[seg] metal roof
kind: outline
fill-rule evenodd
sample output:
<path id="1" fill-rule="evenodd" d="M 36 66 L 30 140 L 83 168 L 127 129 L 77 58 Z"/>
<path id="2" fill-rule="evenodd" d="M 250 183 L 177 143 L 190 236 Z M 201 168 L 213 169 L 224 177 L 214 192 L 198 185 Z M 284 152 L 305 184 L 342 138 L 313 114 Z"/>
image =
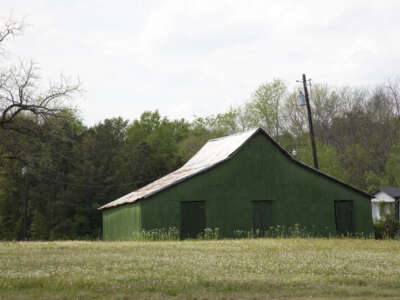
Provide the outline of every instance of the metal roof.
<path id="1" fill-rule="evenodd" d="M 389 186 L 385 187 L 379 187 L 378 191 L 375 194 L 379 192 L 380 191 L 385 193 L 395 198 L 396 198 L 400 197 L 400 187 L 396 187 Z"/>
<path id="2" fill-rule="evenodd" d="M 98 208 L 99 210 L 134 202 L 142 198 L 146 198 L 167 188 L 191 177 L 197 174 L 207 170 L 228 159 L 252 136 L 261 129 L 254 129 L 249 131 L 244 132 L 224 137 L 210 140 L 184 165 L 180 168 L 173 172 L 141 188 L 118 199 Z"/>
<path id="3" fill-rule="evenodd" d="M 175 171 L 141 188 L 118 199 L 98 208 L 100 210 L 135 202 L 141 199 L 147 198 L 193 176 L 203 172 L 233 157 L 250 138 L 259 132 L 267 138 L 284 154 L 293 161 L 299 165 L 318 173 L 323 176 L 329 179 L 347 187 L 370 198 L 372 196 L 365 192 L 349 185 L 337 179 L 326 174 L 303 163 L 298 161 L 265 132 L 262 128 L 257 128 L 248 131 L 235 134 L 228 136 L 210 140 L 183 166 Z"/>

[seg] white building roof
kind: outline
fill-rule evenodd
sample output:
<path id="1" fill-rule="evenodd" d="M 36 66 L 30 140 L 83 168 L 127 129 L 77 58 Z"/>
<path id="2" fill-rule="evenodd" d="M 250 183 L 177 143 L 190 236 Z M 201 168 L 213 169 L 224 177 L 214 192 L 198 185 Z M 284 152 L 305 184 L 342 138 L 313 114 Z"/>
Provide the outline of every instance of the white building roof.
<path id="1" fill-rule="evenodd" d="M 391 202 L 395 202 L 395 198 L 394 198 L 390 195 L 382 191 L 375 194 L 374 193 L 374 198 L 371 199 L 372 202 L 387 202 L 385 203 Z"/>
<path id="2" fill-rule="evenodd" d="M 209 140 L 185 165 L 173 172 L 141 188 L 118 199 L 100 207 L 99 210 L 134 202 L 140 199 L 148 197 L 169 187 L 185 180 L 197 174 L 209 169 L 218 164 L 228 159 L 251 137 L 257 132 L 263 129 L 257 128 L 244 132 L 220 138 Z"/>

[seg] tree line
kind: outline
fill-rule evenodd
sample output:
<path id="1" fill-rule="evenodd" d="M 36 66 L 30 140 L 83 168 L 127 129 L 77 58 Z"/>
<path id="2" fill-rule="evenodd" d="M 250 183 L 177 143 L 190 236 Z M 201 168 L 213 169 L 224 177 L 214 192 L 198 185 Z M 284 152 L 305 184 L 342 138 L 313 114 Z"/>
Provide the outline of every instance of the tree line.
<path id="1" fill-rule="evenodd" d="M 22 113 L 14 122 L 16 131 L 9 128 L 0 128 L 1 147 L 0 170 L 0 239 L 23 239 L 26 230 L 30 239 L 97 238 L 101 236 L 101 219 L 97 207 L 143 186 L 183 165 L 209 139 L 261 126 L 290 153 L 296 152 L 296 159 L 312 166 L 312 154 L 307 125 L 305 108 L 297 105 L 297 90 L 289 92 L 283 82 L 276 80 L 260 86 L 244 105 L 230 109 L 225 113 L 204 117 L 198 117 L 190 122 L 184 119 L 171 120 L 160 115 L 158 111 L 147 111 L 131 122 L 120 117 L 107 119 L 93 126 L 85 126 L 73 111 L 66 109 L 50 115 L 43 121 L 31 113 Z M 399 89 L 390 82 L 381 86 L 372 88 L 330 88 L 326 85 L 313 85 L 311 99 L 317 143 L 317 153 L 321 170 L 351 185 L 370 192 L 380 185 L 400 186 L 400 117 L 396 102 Z M 28 228 L 24 228 L 24 217 Z"/>
<path id="2" fill-rule="evenodd" d="M 207 140 L 260 126 L 300 161 L 312 166 L 312 156 L 306 109 L 296 104 L 300 86 L 289 89 L 281 79 L 261 84 L 240 106 L 229 108 L 226 112 L 204 117 L 196 117 L 191 121 L 183 119 L 170 119 L 155 111 L 144 111 L 140 117 L 132 121 L 119 117 L 106 119 L 92 126 L 86 126 L 73 109 L 69 108 L 66 101 L 80 92 L 80 83 L 63 78 L 43 90 L 37 68 L 31 62 L 10 66 L 2 59 L 0 68 L 0 240 L 41 239 L 95 239 L 101 237 L 101 216 L 97 208 L 151 182 L 180 167 L 203 146 Z M 311 102 L 320 170 L 369 193 L 381 185 L 400 186 L 400 80 L 389 80 L 380 85 L 365 87 L 331 87 L 326 84 L 314 84 L 311 89 Z M 10 20 L 0 32 L 0 44 L 22 31 L 21 23 Z"/>

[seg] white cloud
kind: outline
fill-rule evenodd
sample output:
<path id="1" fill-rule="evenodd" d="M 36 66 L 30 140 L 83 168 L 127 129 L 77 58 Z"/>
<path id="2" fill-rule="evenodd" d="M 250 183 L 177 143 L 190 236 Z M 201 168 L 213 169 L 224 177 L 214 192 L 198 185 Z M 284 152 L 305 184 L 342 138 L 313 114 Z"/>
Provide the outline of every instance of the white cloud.
<path id="1" fill-rule="evenodd" d="M 105 118 L 120 115 L 127 118 L 138 117 L 144 110 L 157 109 L 171 117 L 188 117 L 221 112 L 230 105 L 242 103 L 260 83 L 280 77 L 292 86 L 304 71 L 316 82 L 324 82 L 334 85 L 358 85 L 378 83 L 397 73 L 400 68 L 398 56 L 400 49 L 397 33 L 400 23 L 397 16 L 400 6 L 398 1 L 255 1 L 182 1 L 71 1 L 67 2 L 41 1 L 18 1 L 4 0 L 3 9 L 13 10 L 14 15 L 28 15 L 28 22 L 32 24 L 25 35 L 9 45 L 18 56 L 33 57 L 40 63 L 46 78 L 52 78 L 60 72 L 73 75 L 79 74 L 88 91 L 87 100 L 82 103 L 83 114 L 88 123 L 93 123 Z"/>

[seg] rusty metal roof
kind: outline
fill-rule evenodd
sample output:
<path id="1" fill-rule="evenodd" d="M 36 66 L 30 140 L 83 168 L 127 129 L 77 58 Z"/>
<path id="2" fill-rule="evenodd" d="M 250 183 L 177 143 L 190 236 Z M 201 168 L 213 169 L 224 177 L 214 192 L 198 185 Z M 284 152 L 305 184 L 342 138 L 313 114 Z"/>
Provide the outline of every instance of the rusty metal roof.
<path id="1" fill-rule="evenodd" d="M 183 166 L 175 171 L 141 188 L 118 199 L 98 208 L 100 210 L 125 204 L 134 202 L 140 199 L 148 197 L 169 187 L 185 180 L 197 174 L 207 170 L 228 159 L 252 136 L 261 129 L 257 128 L 252 130 L 228 136 L 210 140 Z"/>
<path id="2" fill-rule="evenodd" d="M 228 136 L 210 140 L 183 166 L 175 171 L 141 188 L 118 199 L 98 208 L 100 210 L 134 202 L 141 199 L 147 198 L 153 195 L 193 176 L 214 167 L 222 162 L 231 158 L 251 137 L 260 132 L 274 144 L 284 154 L 290 159 L 299 165 L 315 172 L 331 180 L 366 196 L 372 198 L 369 194 L 320 171 L 297 160 L 273 139 L 261 128 L 257 128 L 248 131 L 235 134 Z"/>

